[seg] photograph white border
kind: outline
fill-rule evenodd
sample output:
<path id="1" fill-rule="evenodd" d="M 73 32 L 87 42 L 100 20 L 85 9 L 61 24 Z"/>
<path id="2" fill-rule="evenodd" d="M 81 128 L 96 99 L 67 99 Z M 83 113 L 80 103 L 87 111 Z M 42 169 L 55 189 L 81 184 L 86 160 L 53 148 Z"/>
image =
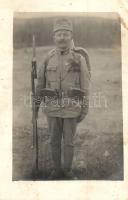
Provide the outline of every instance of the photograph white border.
<path id="1" fill-rule="evenodd" d="M 19 199 L 27 200 L 25 199 L 34 200 L 65 200 L 69 199 L 78 200 L 97 200 L 101 199 L 106 200 L 128 200 L 128 130 L 128 75 L 128 6 L 128 0 L 110 0 L 112 1 L 104 0 L 65 0 L 61 1 L 57 0 L 36 0 L 20 1 L 22 0 L 12 1 L 7 0 L 5 1 L 1 1 L 0 10 L 0 25 L 1 29 L 0 34 L 0 100 L 0 200 L 21 200 Z M 120 14 L 121 20 L 121 31 L 122 53 L 122 76 L 123 98 L 123 129 L 124 151 L 124 181 L 54 181 L 12 181 L 12 83 L 13 79 L 12 75 L 13 63 L 13 12 L 116 12 Z"/>

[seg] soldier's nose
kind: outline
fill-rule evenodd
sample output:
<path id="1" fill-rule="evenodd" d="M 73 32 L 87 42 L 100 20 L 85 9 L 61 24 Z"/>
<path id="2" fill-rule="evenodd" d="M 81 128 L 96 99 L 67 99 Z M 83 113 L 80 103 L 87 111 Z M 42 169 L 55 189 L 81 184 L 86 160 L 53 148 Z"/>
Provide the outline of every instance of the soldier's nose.
<path id="1" fill-rule="evenodd" d="M 60 38 L 62 41 L 64 38 L 64 36 L 62 34 Z"/>

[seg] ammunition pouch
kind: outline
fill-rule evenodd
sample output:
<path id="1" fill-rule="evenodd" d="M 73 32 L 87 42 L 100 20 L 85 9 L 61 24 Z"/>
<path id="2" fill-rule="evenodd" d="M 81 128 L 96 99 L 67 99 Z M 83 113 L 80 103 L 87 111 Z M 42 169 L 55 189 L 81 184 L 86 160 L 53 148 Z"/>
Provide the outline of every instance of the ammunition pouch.
<path id="1" fill-rule="evenodd" d="M 68 95 L 71 99 L 72 98 L 76 97 L 82 99 L 84 96 L 84 91 L 78 88 L 72 88 L 68 90 Z"/>
<path id="2" fill-rule="evenodd" d="M 62 91 L 55 89 L 47 88 L 45 88 L 41 90 L 41 97 L 57 98 L 62 98 L 66 95 L 63 95 L 63 91 Z M 66 96 L 70 98 L 77 98 L 81 99 L 83 98 L 85 94 L 84 91 L 78 88 L 73 88 L 69 89 L 66 93 L 68 94 Z"/>
<path id="3" fill-rule="evenodd" d="M 53 89 L 47 88 L 45 88 L 41 90 L 41 96 L 43 97 L 47 96 L 48 97 L 57 97 L 57 91 Z"/>

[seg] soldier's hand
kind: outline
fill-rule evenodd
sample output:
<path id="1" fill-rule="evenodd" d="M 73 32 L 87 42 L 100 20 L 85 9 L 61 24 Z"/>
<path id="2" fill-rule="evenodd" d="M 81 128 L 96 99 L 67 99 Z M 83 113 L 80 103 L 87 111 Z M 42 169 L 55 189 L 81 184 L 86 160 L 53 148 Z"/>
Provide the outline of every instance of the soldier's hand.
<path id="1" fill-rule="evenodd" d="M 81 110 L 81 112 L 77 119 L 77 123 L 81 122 L 86 116 L 88 112 L 88 107 L 82 107 Z"/>
<path id="2" fill-rule="evenodd" d="M 81 113 L 77 119 L 77 123 L 79 123 L 85 118 L 86 114 Z"/>

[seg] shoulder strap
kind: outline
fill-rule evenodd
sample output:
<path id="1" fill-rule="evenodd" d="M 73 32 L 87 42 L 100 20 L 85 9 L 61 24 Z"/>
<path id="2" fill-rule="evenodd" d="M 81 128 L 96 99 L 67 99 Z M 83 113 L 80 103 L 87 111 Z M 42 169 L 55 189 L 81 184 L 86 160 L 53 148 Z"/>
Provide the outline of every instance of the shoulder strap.
<path id="1" fill-rule="evenodd" d="M 48 65 L 49 59 L 54 55 L 55 51 L 55 49 L 53 49 L 49 51 L 46 57 L 44 62 L 45 62 L 46 65 Z"/>
<path id="2" fill-rule="evenodd" d="M 48 63 L 50 59 L 54 54 L 55 53 L 55 49 L 51 49 L 53 50 L 49 51 L 45 58 L 44 63 L 44 84 L 46 88 L 46 70 Z"/>
<path id="3" fill-rule="evenodd" d="M 91 67 L 89 59 L 89 54 L 88 56 L 87 50 L 81 47 L 74 47 L 72 50 L 77 53 L 81 55 L 85 58 L 88 70 L 91 76 Z"/>

